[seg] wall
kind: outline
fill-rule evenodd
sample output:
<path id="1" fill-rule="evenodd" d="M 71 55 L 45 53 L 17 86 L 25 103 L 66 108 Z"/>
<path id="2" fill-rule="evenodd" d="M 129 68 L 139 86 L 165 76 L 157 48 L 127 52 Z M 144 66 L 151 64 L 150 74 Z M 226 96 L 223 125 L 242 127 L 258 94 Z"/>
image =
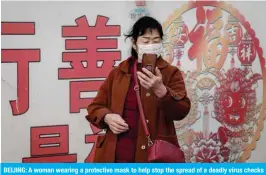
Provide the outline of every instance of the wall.
<path id="1" fill-rule="evenodd" d="M 89 125 L 85 118 L 86 112 L 85 107 L 95 95 L 101 83 L 111 69 L 114 60 L 117 64 L 128 57 L 130 48 L 130 41 L 124 41 L 124 34 L 129 30 L 134 21 L 130 13 L 136 9 L 134 1 L 108 2 L 45 2 L 2 2 L 2 72 L 2 127 L 2 162 L 35 162 L 42 161 L 79 162 L 90 161 L 93 155 L 92 147 L 99 130 Z M 266 47 L 264 32 L 266 28 L 265 15 L 265 2 L 229 2 L 225 4 L 190 4 L 186 2 L 172 2 L 149 1 L 145 5 L 151 16 L 155 17 L 163 24 L 165 32 L 165 59 L 174 65 L 178 65 L 178 60 L 173 54 L 180 50 L 180 68 L 183 72 L 189 94 L 193 105 L 190 113 L 186 120 L 176 123 L 177 132 L 182 148 L 185 152 L 187 161 L 212 161 L 217 162 L 230 161 L 266 162 L 266 153 L 262 146 L 266 141 L 266 130 L 262 130 L 266 114 L 265 95 L 266 86 L 265 81 L 266 75 L 265 60 L 262 52 Z M 251 35 L 252 51 L 256 52 L 254 59 L 251 57 L 243 58 L 234 54 L 234 70 L 231 63 L 232 57 L 228 49 L 233 48 L 230 44 L 230 36 L 225 32 L 228 21 L 229 13 L 240 20 L 233 24 L 240 24 L 243 34 L 234 48 L 243 49 L 243 45 L 239 46 L 245 32 Z M 83 65 L 89 68 L 61 69 L 71 67 L 67 59 L 71 59 L 63 52 L 86 52 L 74 57 L 75 61 L 83 58 Z M 210 41 L 206 43 L 204 37 L 200 34 L 193 39 L 192 32 L 197 22 L 203 21 L 206 16 L 206 22 L 198 25 L 195 31 L 202 26 L 215 30 L 206 34 Z M 202 11 L 201 5 L 203 5 L 205 10 L 214 8 L 206 6 L 217 6 L 217 10 L 207 17 Z M 105 44 L 106 55 L 97 57 L 96 45 L 103 49 Z M 96 41 L 96 32 L 100 34 L 104 33 L 107 38 L 104 42 Z M 171 24 L 181 15 L 186 28 L 181 23 Z M 61 143 L 52 147 L 39 148 L 40 144 L 46 144 Z M 39 134 L 50 134 L 51 139 L 39 138 Z M 201 50 L 188 51 L 198 43 Z M 242 90 L 231 93 L 233 84 Z M 221 20 L 211 22 L 211 17 L 217 19 L 221 13 Z M 65 42 L 68 39 L 83 39 L 84 43 L 74 40 Z M 222 79 L 224 73 L 230 70 L 231 74 Z M 234 108 L 238 109 L 235 115 L 229 115 Z M 100 26 L 96 29 L 87 27 L 86 20 L 90 26 Z M 180 43 L 178 36 L 183 40 L 188 40 L 185 44 Z M 256 35 L 251 30 L 245 20 L 249 22 Z M 105 25 L 116 25 L 106 29 Z M 177 29 L 185 31 L 179 35 Z M 175 48 L 174 44 L 179 42 L 179 47 Z M 100 61 L 95 61 L 106 59 L 104 64 Z M 230 131 L 234 131 L 235 135 L 230 135 Z M 12 22 L 19 22 L 20 26 Z M 202 49 L 209 49 L 205 53 Z M 107 51 L 114 51 L 114 55 Z M 98 24 L 95 23 L 98 15 Z M 221 110 L 225 112 L 218 115 Z M 11 51 L 6 49 L 16 49 Z"/>

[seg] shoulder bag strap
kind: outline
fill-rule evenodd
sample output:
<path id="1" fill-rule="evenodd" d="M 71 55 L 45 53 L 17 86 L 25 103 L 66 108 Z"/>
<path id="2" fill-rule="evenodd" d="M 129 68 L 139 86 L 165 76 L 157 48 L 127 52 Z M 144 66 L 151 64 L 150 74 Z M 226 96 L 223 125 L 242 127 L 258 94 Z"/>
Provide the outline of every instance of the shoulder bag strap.
<path id="1" fill-rule="evenodd" d="M 146 120 L 144 113 L 142 104 L 140 94 L 139 88 L 140 90 L 140 88 L 137 77 L 137 62 L 138 64 L 137 59 L 134 64 L 134 80 L 135 84 L 134 89 L 136 93 L 137 100 L 138 106 L 141 122 L 143 126 L 145 134 L 148 140 L 148 146 L 152 146 L 153 144 L 153 143 L 150 137 L 150 133 Z"/>

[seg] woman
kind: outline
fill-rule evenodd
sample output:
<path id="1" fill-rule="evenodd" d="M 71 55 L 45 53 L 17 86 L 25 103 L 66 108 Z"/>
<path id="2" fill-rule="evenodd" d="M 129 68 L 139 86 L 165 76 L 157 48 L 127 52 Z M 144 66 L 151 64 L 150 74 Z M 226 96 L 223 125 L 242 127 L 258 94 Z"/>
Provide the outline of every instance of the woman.
<path id="1" fill-rule="evenodd" d="M 147 141 L 139 116 L 137 104 L 136 94 L 134 90 L 134 76 L 136 75 L 139 81 L 142 102 L 144 111 L 151 134 L 151 139 L 162 139 L 172 143 L 178 146 L 173 120 L 182 120 L 188 113 L 190 109 L 190 101 L 187 97 L 185 86 L 181 73 L 177 68 L 170 65 L 159 56 L 162 50 L 162 44 L 163 32 L 161 24 L 156 20 L 150 17 L 142 17 L 134 24 L 131 32 L 127 37 L 131 38 L 132 44 L 131 57 L 120 63 L 120 65 L 112 70 L 109 75 L 100 88 L 97 95 L 87 109 L 88 111 L 87 120 L 98 128 L 106 129 L 106 135 L 98 137 L 96 147 L 94 162 L 147 162 Z M 156 62 L 155 75 L 145 68 L 141 68 L 142 56 L 145 53 L 154 54 L 158 55 Z M 134 74 L 133 64 L 138 60 L 138 72 Z"/>

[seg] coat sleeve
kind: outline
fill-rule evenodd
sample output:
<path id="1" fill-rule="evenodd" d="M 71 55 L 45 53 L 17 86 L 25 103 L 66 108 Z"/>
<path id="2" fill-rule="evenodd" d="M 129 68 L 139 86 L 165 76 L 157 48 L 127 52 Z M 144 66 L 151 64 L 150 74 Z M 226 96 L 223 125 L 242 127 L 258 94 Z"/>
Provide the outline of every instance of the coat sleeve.
<path id="1" fill-rule="evenodd" d="M 110 89 L 113 77 L 114 71 L 116 69 L 113 69 L 100 87 L 96 96 L 91 103 L 91 104 L 88 105 L 87 110 L 88 114 L 86 117 L 87 120 L 92 124 L 98 128 L 102 129 L 106 129 L 108 126 L 104 121 L 104 116 L 109 113 L 112 113 L 110 109 L 108 107 L 108 103 L 109 99 L 108 99 L 111 95 L 110 93 L 111 89 Z"/>
<path id="2" fill-rule="evenodd" d="M 191 107 L 191 104 L 189 99 L 188 99 L 184 81 L 181 73 L 179 69 L 176 68 L 173 74 L 172 75 L 168 85 L 165 85 L 167 89 L 167 95 L 160 99 L 158 98 L 157 97 L 159 108 L 163 110 L 164 114 L 172 120 L 180 120 L 184 119 L 189 112 Z"/>

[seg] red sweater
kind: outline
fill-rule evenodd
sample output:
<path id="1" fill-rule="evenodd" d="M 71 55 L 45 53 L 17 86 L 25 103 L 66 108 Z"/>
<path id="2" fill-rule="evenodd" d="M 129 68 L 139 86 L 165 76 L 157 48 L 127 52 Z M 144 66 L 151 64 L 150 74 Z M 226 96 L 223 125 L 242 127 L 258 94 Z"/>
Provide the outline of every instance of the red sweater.
<path id="1" fill-rule="evenodd" d="M 115 162 L 135 162 L 135 152 L 138 133 L 138 128 L 139 114 L 137 104 L 136 92 L 134 90 L 134 84 L 135 86 L 134 79 L 134 66 L 131 64 L 129 71 L 130 74 L 132 75 L 131 78 L 130 84 L 125 101 L 123 114 L 123 118 L 129 126 L 129 130 L 127 132 L 121 133 L 118 137 L 117 145 L 116 147 Z"/>

